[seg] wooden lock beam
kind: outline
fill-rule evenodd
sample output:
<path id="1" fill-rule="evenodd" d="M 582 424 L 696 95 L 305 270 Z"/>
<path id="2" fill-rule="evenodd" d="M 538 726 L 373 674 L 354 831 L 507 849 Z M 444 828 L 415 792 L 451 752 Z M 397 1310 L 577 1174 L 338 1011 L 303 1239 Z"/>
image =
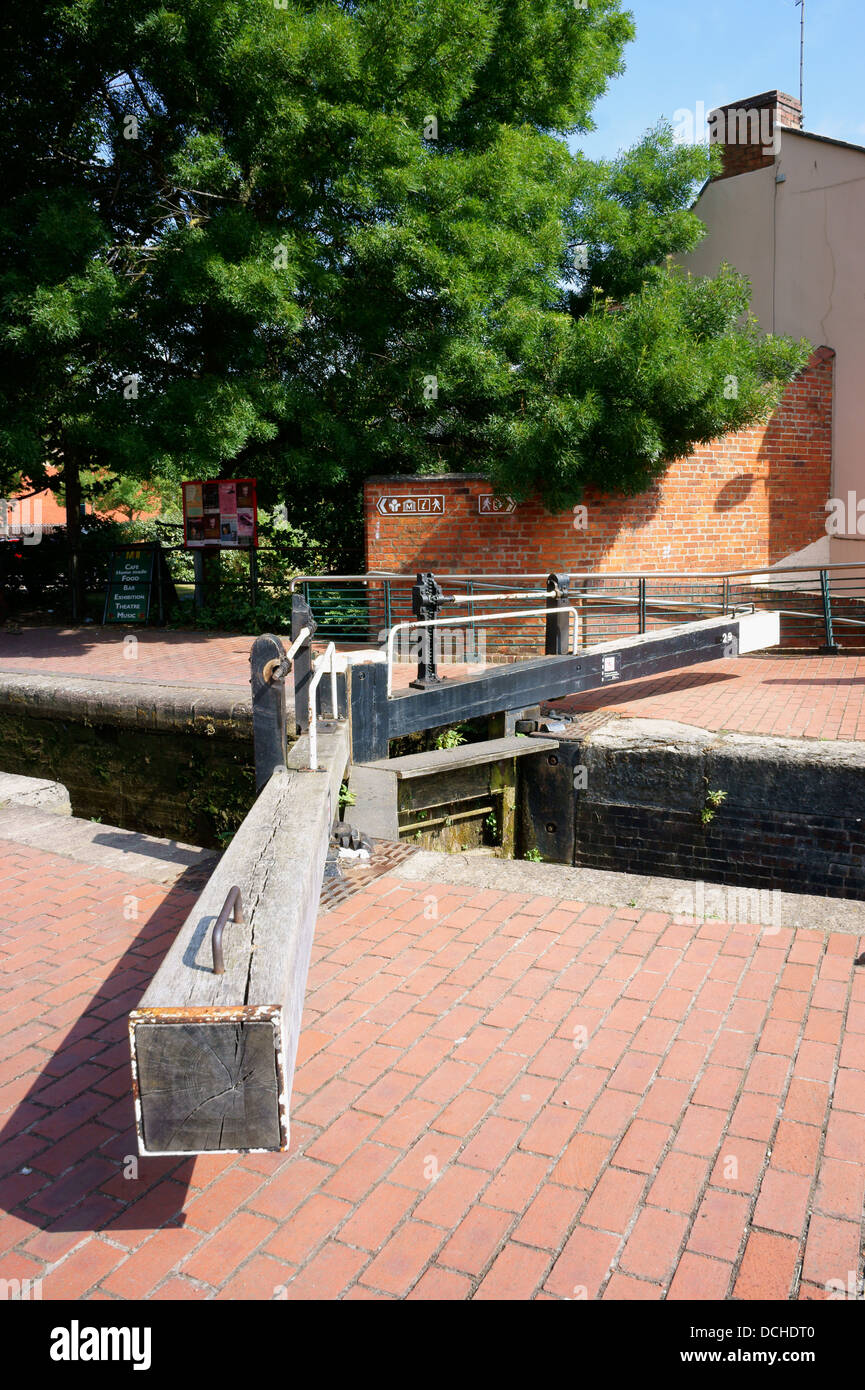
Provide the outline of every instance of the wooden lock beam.
<path id="1" fill-rule="evenodd" d="M 319 772 L 308 771 L 308 739 L 296 742 L 284 766 L 274 771 L 210 878 L 129 1022 L 137 1134 L 141 1154 L 185 1154 L 288 1149 L 289 1106 L 309 962 L 329 841 L 348 758 L 346 727 L 324 724 L 319 730 Z M 225 924 L 223 975 L 214 973 L 210 936 L 231 888 L 240 887 L 244 921 Z"/>

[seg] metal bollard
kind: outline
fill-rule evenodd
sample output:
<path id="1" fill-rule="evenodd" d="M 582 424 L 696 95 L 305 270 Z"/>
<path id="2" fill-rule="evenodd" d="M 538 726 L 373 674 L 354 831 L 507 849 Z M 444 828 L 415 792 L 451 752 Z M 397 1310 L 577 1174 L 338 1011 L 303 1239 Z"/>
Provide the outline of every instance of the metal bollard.
<path id="1" fill-rule="evenodd" d="M 570 651 L 569 632 L 570 615 L 566 612 L 550 613 L 545 620 L 545 655 L 557 655 L 566 654 Z M 547 580 L 547 609 L 568 605 L 569 585 L 569 576 L 550 573 Z"/>
<path id="2" fill-rule="evenodd" d="M 417 573 L 417 582 L 412 589 L 412 610 L 415 617 L 423 621 L 437 619 L 440 606 L 445 597 L 443 591 L 431 572 Z M 437 628 L 421 628 L 421 645 L 416 679 L 410 683 L 411 687 L 424 690 L 439 683 L 443 680 L 437 669 L 437 651 L 438 645 Z"/>

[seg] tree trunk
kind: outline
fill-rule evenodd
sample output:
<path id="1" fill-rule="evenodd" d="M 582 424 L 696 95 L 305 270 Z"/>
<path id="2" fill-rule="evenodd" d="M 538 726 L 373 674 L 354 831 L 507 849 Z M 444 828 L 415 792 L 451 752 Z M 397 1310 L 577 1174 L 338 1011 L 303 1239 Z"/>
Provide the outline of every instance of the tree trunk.
<path id="1" fill-rule="evenodd" d="M 73 622 L 83 621 L 85 607 L 81 561 L 81 491 L 79 463 L 77 458 L 64 450 L 63 461 L 63 476 L 65 489 L 66 529 L 69 552 L 69 576 L 70 594 Z"/>

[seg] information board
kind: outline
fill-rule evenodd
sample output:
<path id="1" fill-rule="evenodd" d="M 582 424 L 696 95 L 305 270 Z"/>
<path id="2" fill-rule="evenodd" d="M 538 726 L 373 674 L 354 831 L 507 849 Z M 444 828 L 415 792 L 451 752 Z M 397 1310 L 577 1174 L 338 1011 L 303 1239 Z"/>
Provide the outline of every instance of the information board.
<path id="1" fill-rule="evenodd" d="M 230 548 L 258 546 L 256 479 L 238 479 L 207 481 L 196 480 L 182 482 L 184 530 L 184 543 L 186 548 L 203 548 L 207 547 Z"/>
<path id="2" fill-rule="evenodd" d="M 156 548 L 142 546 L 115 549 L 111 556 L 105 608 L 103 622 L 108 623 L 115 622 L 126 624 L 146 622 L 149 617 L 155 572 Z"/>

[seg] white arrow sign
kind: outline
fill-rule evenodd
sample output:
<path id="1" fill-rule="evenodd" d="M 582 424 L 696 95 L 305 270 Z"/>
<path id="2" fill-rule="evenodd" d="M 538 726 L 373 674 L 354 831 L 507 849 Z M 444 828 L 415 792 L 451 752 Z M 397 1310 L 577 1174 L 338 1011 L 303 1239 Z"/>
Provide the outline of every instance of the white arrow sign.
<path id="1" fill-rule="evenodd" d="M 379 514 L 388 516 L 441 515 L 445 510 L 445 495 L 399 495 L 387 497 L 379 497 L 375 503 Z"/>
<path id="2" fill-rule="evenodd" d="M 513 513 L 516 509 L 517 504 L 514 498 L 506 495 L 500 496 L 485 493 L 478 495 L 478 514 L 493 514 L 500 515 Z"/>

